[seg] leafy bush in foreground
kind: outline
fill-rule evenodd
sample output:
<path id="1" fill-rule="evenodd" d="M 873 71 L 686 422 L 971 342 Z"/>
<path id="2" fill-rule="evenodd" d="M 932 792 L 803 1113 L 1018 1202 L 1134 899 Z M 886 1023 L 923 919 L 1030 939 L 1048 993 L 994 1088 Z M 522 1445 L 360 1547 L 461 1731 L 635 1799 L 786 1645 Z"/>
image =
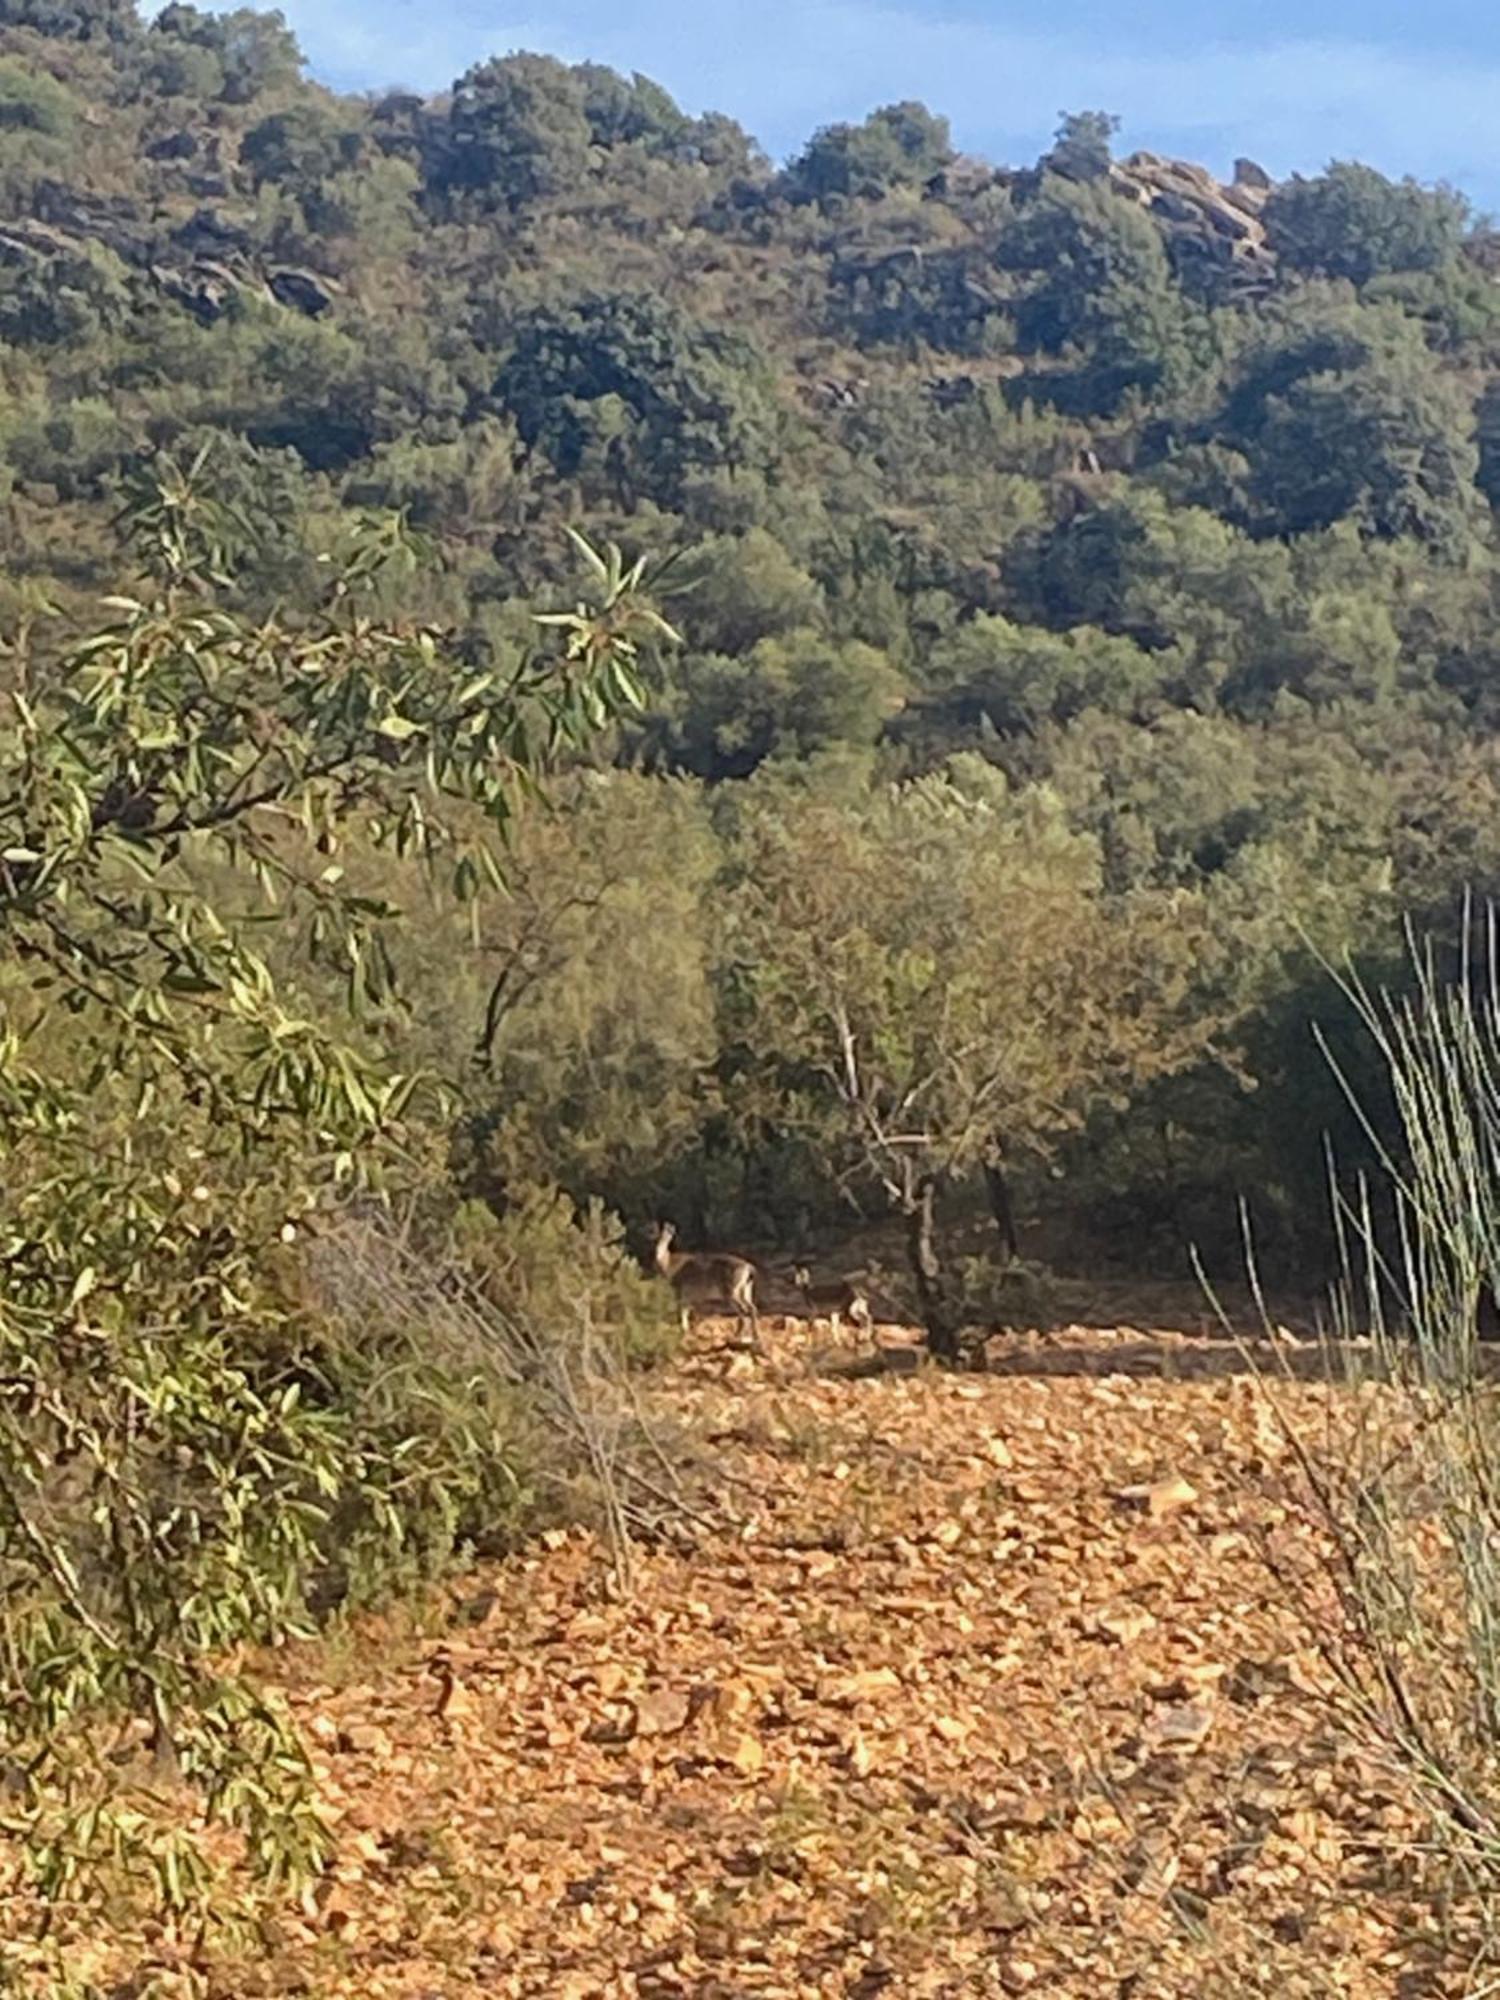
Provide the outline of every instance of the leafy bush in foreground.
<path id="1" fill-rule="evenodd" d="M 384 1066 L 374 1025 L 394 1002 L 393 907 L 351 888 L 346 863 L 366 848 L 420 858 L 434 894 L 468 897 L 498 877 L 495 838 L 549 756 L 637 700 L 636 645 L 667 631 L 640 597 L 642 574 L 591 556 L 599 602 L 561 619 L 562 653 L 467 677 L 445 661 L 435 632 L 370 619 L 360 593 L 411 559 L 401 534 L 376 528 L 334 565 L 318 620 L 256 623 L 223 607 L 226 537 L 195 483 L 202 466 L 167 473 L 139 497 L 133 518 L 155 579 L 51 675 L 19 658 L 0 746 L 0 1137 L 8 1164 L 0 1200 L 0 1589 L 6 1608 L 0 1677 L 7 1929 L 95 1889 L 147 1891 L 180 1924 L 215 1917 L 215 1825 L 271 1884 L 305 1878 L 324 1848 L 301 1751 L 282 1718 L 236 1666 L 236 1648 L 305 1631 L 334 1552 L 365 1580 L 432 1557 L 506 1500 L 505 1426 L 479 1427 L 478 1357 L 319 1348 L 289 1274 L 303 1238 L 327 1232 L 337 1190 L 395 1188 L 417 1168 L 419 1080 Z M 342 968 L 349 1020 L 331 1027 L 271 952 L 290 937 L 307 963 Z M 164 1769 L 188 1789 L 158 1794 Z"/>

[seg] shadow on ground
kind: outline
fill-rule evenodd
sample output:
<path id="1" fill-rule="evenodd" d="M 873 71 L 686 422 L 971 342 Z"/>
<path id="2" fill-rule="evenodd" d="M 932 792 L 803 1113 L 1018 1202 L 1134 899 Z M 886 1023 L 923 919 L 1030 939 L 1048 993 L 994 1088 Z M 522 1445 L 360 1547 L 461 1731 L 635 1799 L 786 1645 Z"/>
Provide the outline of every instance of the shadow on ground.
<path id="1" fill-rule="evenodd" d="M 1202 1338 L 1166 1332 L 1079 1328 L 1063 1332 L 992 1336 L 969 1364 L 976 1375 L 1048 1378 L 1121 1376 L 1166 1381 L 1199 1381 L 1250 1377 L 1318 1382 L 1360 1380 L 1384 1370 L 1369 1341 Z M 842 1379 L 873 1379 L 891 1375 L 911 1375 L 931 1364 L 924 1345 L 916 1338 L 883 1341 L 874 1351 L 861 1354 L 829 1348 L 811 1355 L 814 1373 Z M 1488 1346 L 1479 1352 L 1480 1373 L 1500 1379 L 1500 1350 Z"/>

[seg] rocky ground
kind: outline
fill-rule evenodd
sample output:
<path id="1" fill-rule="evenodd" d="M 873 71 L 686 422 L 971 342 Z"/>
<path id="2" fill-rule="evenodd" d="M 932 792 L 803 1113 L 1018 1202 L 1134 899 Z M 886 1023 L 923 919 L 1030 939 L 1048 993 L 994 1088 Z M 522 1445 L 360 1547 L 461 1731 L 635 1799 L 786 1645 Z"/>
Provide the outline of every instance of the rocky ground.
<path id="1" fill-rule="evenodd" d="M 1471 1993 L 1417 1894 L 1416 1825 L 1392 1775 L 1338 1733 L 1324 1697 L 1316 1631 L 1267 1570 L 1261 1537 L 1302 1537 L 1286 1435 L 1229 1344 L 1121 1329 L 1000 1341 L 989 1376 L 932 1374 L 893 1331 L 881 1366 L 850 1372 L 797 1320 L 773 1323 L 764 1362 L 734 1352 L 726 1326 L 699 1328 L 663 1394 L 706 1454 L 705 1515 L 677 1545 L 635 1550 L 633 1588 L 615 1592 L 600 1545 L 573 1531 L 470 1584 L 444 1627 L 398 1634 L 381 1622 L 283 1668 L 341 1844 L 335 1872 L 263 1957 L 220 1974 L 215 1992 L 445 2000 L 449 1997 L 1041 1995 L 1113 2000 Z M 1277 1390 L 1295 1425 L 1316 1439 L 1340 1390 L 1309 1380 Z"/>

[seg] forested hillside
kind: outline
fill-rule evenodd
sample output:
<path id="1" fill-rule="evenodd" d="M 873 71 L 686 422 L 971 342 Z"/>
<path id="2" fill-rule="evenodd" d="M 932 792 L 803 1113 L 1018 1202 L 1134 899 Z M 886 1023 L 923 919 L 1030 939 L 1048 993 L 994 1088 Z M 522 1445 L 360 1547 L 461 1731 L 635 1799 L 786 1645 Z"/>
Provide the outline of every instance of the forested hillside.
<path id="1" fill-rule="evenodd" d="M 1491 494 L 1500 494 L 1500 245 L 1461 199 L 1346 162 L 1278 186 L 1250 161 L 1223 187 L 1198 166 L 1112 152 L 1109 116 L 1067 116 L 1048 155 L 1020 168 L 956 156 L 941 115 L 908 102 L 820 132 L 780 171 L 727 118 L 689 118 L 650 80 L 524 54 L 479 63 L 443 99 L 338 97 L 315 84 L 279 16 L 171 5 L 146 27 L 123 4 L 5 0 L 0 68 L 0 485 L 4 498 L 0 617 L 39 671 L 137 577 L 120 498 L 143 465 L 171 461 L 214 506 L 239 609 L 308 618 L 344 538 L 370 510 L 400 510 L 428 555 L 385 607 L 445 629 L 455 674 L 507 667 L 573 576 L 568 527 L 676 562 L 670 613 L 685 639 L 556 816 L 527 832 L 476 944 L 417 954 L 395 1030 L 405 1047 L 465 1075 L 474 1174 L 598 1195 L 634 1220 L 685 1203 L 699 1233 L 778 1239 L 913 1200 L 917 1181 L 972 1187 L 1124 1229 L 1133 1255 L 1176 1260 L 1189 1236 L 1234 1244 L 1234 1200 L 1252 1193 L 1267 1244 L 1317 1253 L 1321 1127 L 1340 1112 L 1307 1023 L 1337 1009 L 1308 950 L 1385 960 L 1404 916 L 1451 930 L 1462 888 L 1489 889 L 1500 852 Z M 922 1149 L 890 1144 L 921 1105 Z M 406 907 L 407 938 L 441 919 Z"/>

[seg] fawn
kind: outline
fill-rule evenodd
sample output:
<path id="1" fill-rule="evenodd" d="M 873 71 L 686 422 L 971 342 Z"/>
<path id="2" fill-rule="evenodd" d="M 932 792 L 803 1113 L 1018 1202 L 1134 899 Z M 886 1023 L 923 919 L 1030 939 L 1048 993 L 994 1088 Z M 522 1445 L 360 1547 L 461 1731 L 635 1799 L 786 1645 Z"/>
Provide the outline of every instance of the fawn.
<path id="1" fill-rule="evenodd" d="M 841 1322 L 845 1318 L 869 1335 L 873 1322 L 865 1286 L 861 1280 L 841 1279 L 813 1282 L 806 1266 L 798 1266 L 793 1273 L 794 1281 L 805 1305 L 814 1318 L 829 1318 L 835 1340 L 839 1337 Z"/>

